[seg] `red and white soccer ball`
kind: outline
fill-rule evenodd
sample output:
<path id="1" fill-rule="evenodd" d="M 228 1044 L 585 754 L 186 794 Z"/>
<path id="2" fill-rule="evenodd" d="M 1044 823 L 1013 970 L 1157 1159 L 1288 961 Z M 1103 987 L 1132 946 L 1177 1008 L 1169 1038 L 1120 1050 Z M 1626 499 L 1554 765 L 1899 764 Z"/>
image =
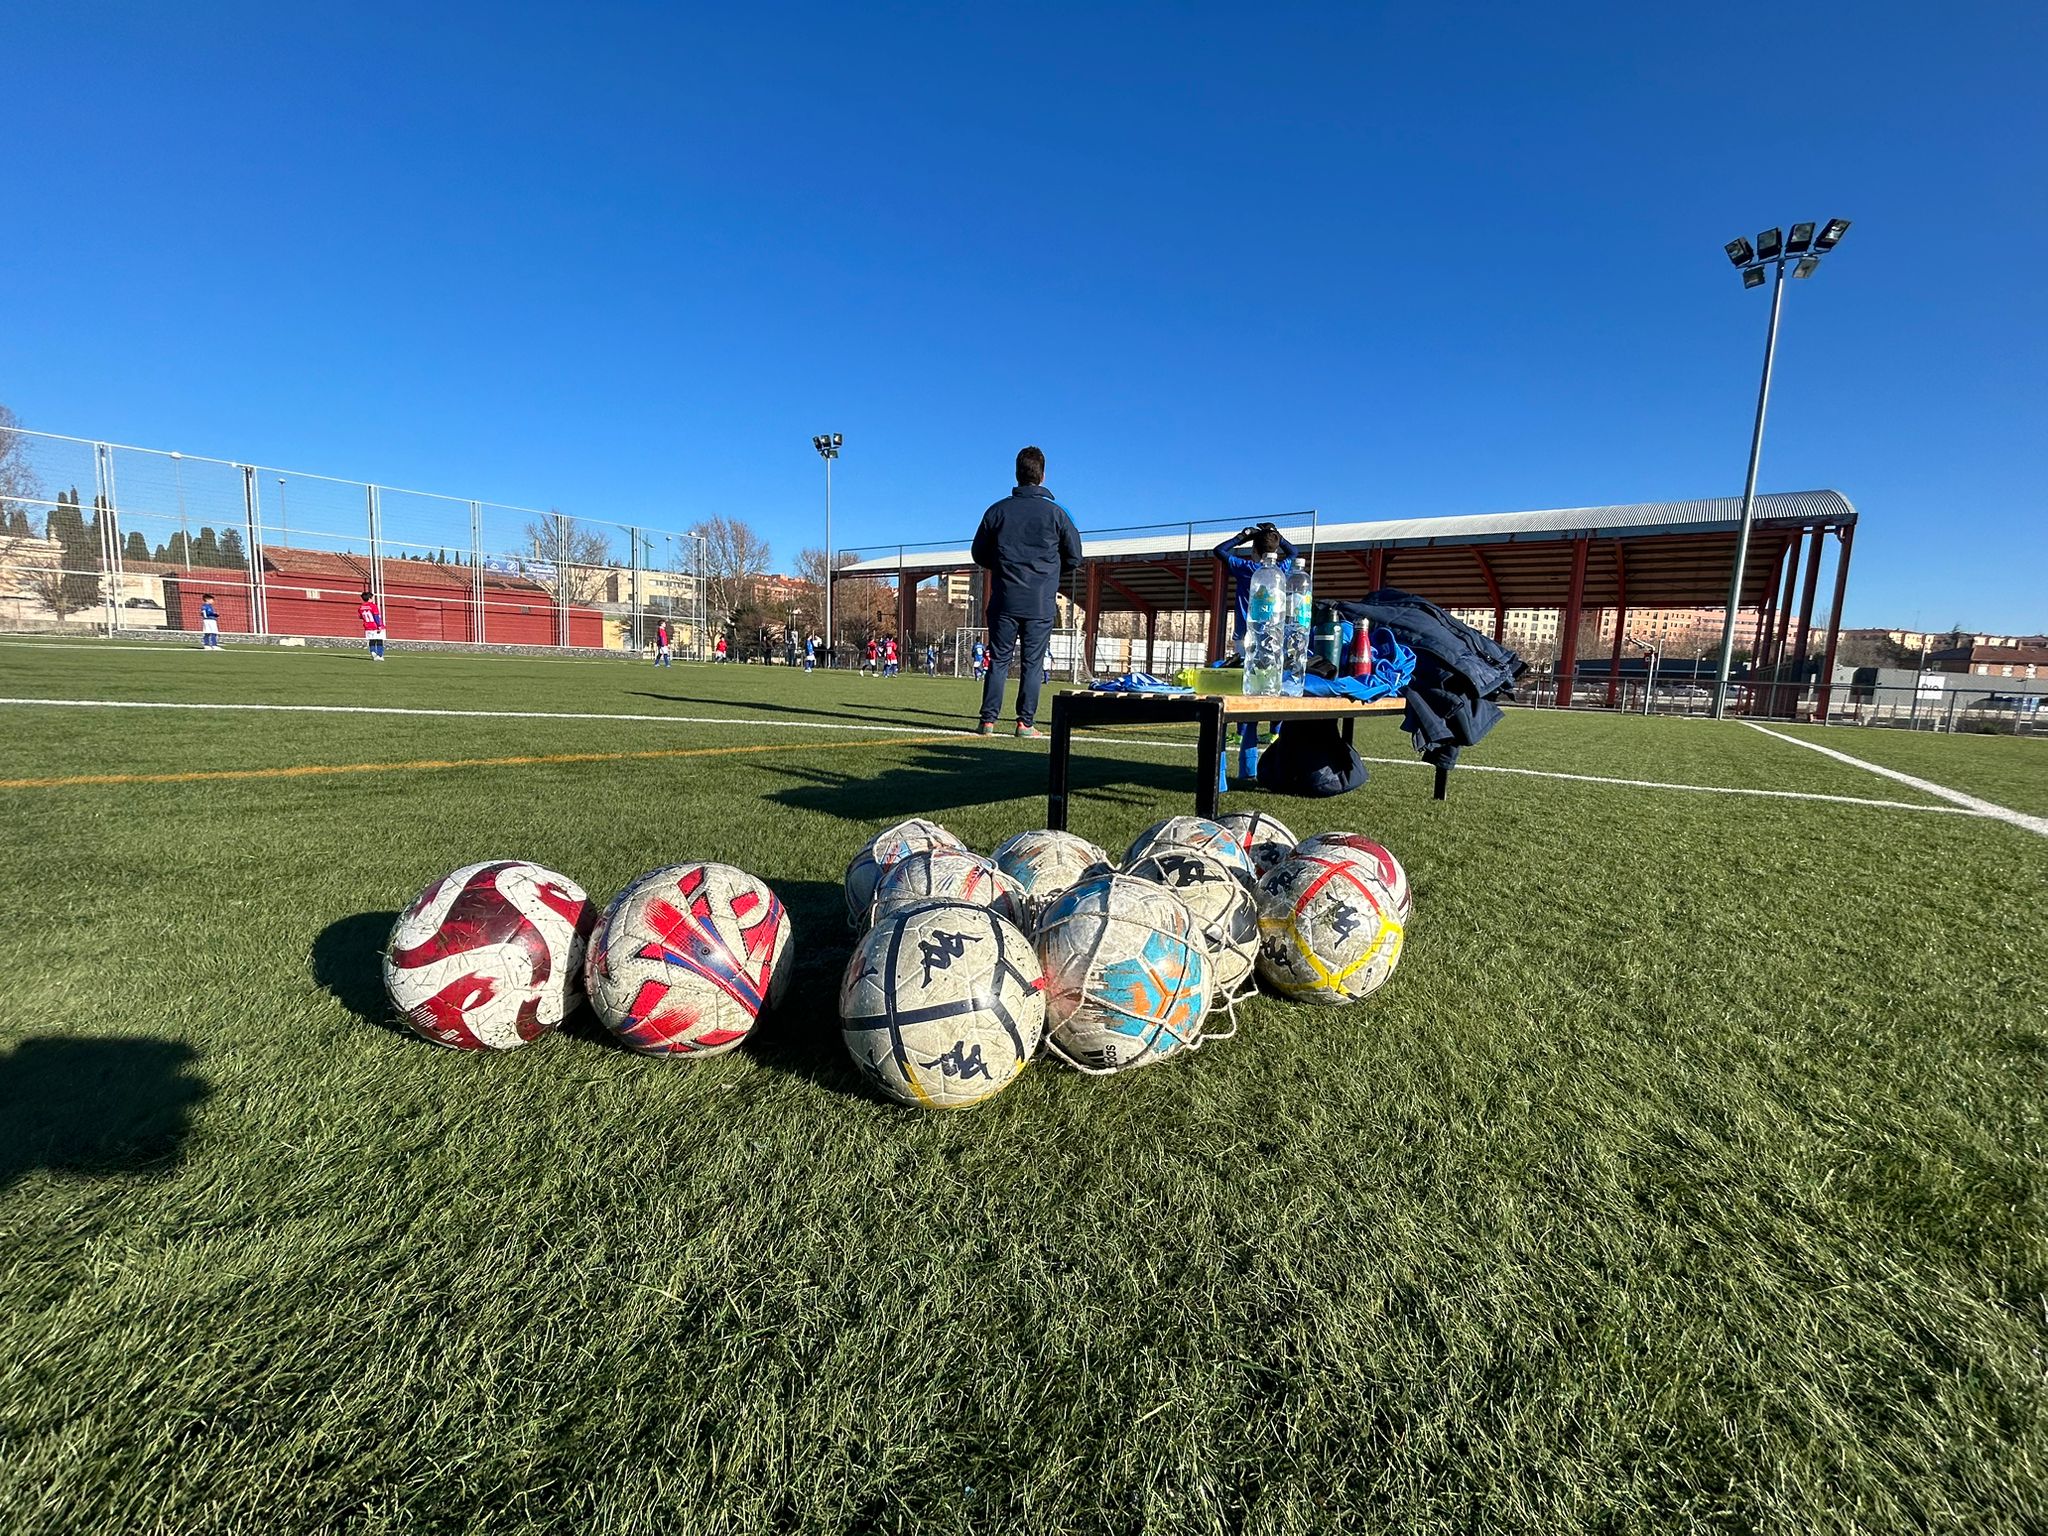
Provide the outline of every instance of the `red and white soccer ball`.
<path id="1" fill-rule="evenodd" d="M 585 892 L 564 876 L 527 861 L 499 860 L 465 866 L 431 883 L 398 915 L 382 963 L 387 996 L 412 1029 L 430 1041 L 456 1049 L 508 1050 L 523 1045 L 558 1027 L 582 998 L 585 946 L 597 915 Z"/>
<path id="2" fill-rule="evenodd" d="M 761 1013 L 779 1000 L 791 976 L 791 925 L 783 904 L 765 883 L 737 867 L 713 863 L 687 863 L 648 872 L 626 888 L 604 913 L 590 942 L 586 980 L 592 1006 L 601 1021 L 630 1049 L 652 1055 L 709 1056 L 731 1051 L 747 1036 Z"/>
<path id="3" fill-rule="evenodd" d="M 1355 859 L 1367 865 L 1376 875 L 1380 883 L 1393 899 L 1396 917 L 1404 925 L 1411 919 L 1413 907 L 1412 892 L 1404 869 L 1392 853 L 1381 844 L 1359 834 L 1339 831 L 1318 834 L 1302 842 L 1295 851 L 1301 855 Z"/>

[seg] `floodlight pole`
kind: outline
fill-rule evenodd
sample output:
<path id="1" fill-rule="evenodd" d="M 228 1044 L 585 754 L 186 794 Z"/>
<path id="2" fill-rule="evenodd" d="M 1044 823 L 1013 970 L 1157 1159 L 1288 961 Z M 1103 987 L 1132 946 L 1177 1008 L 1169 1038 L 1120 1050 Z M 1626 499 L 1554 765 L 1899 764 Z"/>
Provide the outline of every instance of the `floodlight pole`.
<path id="1" fill-rule="evenodd" d="M 834 557 L 832 533 L 832 465 L 843 443 L 843 434 L 825 433 L 813 437 L 813 446 L 824 461 L 826 494 L 825 507 L 825 568 L 823 574 L 826 657 L 828 671 L 833 667 L 835 650 L 832 593 L 834 569 Z"/>
<path id="2" fill-rule="evenodd" d="M 1712 710 L 1713 719 L 1724 718 L 1746 564 L 1753 523 L 1755 494 L 1781 307 L 1786 260 L 1782 254 L 1776 262 L 1765 353 L 1742 502 L 1740 523 L 1720 651 Z"/>

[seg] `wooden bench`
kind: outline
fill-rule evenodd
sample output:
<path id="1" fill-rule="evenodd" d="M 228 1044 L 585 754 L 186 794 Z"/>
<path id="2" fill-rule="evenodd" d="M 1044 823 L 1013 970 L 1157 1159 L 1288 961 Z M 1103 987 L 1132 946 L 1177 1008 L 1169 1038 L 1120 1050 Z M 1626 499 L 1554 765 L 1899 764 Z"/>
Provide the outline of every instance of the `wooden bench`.
<path id="1" fill-rule="evenodd" d="M 1055 831 L 1067 829 L 1069 765 L 1073 732 L 1080 729 L 1192 723 L 1199 727 L 1195 791 L 1196 814 L 1213 819 L 1217 815 L 1228 727 L 1233 723 L 1303 719 L 1340 719 L 1345 740 L 1350 742 L 1357 717 L 1400 712 L 1405 706 L 1399 696 L 1364 703 L 1332 698 L 1206 694 L 1188 695 L 1119 694 L 1078 690 L 1059 693 L 1052 699 L 1047 827 Z M 1446 796 L 1448 770 L 1438 768 L 1433 796 L 1440 801 Z"/>

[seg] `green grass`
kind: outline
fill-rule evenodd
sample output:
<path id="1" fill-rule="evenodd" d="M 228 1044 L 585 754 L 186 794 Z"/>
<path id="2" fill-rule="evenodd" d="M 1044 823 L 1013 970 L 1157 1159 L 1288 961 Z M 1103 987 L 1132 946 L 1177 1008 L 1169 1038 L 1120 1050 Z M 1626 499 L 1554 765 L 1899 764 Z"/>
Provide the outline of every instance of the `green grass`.
<path id="1" fill-rule="evenodd" d="M 743 726 L 0 708 L 0 778 L 787 744 L 760 754 L 0 791 L 10 920 L 0 938 L 0 1528 L 12 1532 L 1310 1531 L 2037 1530 L 2047 1504 L 2048 1004 L 2039 940 L 2048 845 L 2018 828 L 1964 816 L 1464 773 L 1436 806 L 1424 771 L 1387 766 L 1349 800 L 1264 803 L 1298 831 L 1368 829 L 1402 855 L 1418 891 L 1408 953 L 1382 993 L 1342 1012 L 1254 1002 L 1237 1039 L 1130 1077 L 1097 1081 L 1041 1065 L 991 1104 L 950 1117 L 896 1109 L 864 1092 L 836 1038 L 841 869 L 876 825 L 925 812 L 982 848 L 1043 817 L 1043 746 L 963 738 L 971 687 L 723 669 L 312 652 L 195 654 L 0 645 L 0 695 L 553 709 L 749 718 Z M 690 856 L 739 862 L 773 883 L 795 915 L 800 971 L 790 1004 L 735 1055 L 685 1067 L 626 1056 L 586 1025 L 492 1060 L 440 1052 L 384 1026 L 374 957 L 394 910 L 444 868 L 505 853 L 553 864 L 604 897 L 644 868 Z M 1736 726 L 1514 713 L 1474 763 L 1920 802 L 1917 792 Z M 1113 847 L 1190 800 L 1185 747 L 1097 741 L 1077 767 L 1076 829 Z M 799 719 L 899 727 L 909 737 L 777 727 Z M 1938 757 L 1905 770 L 1996 795 Z M 1879 732 L 1833 732 L 1829 744 L 1881 760 Z M 1391 723 L 1360 737 L 1377 756 L 1406 754 Z"/>
<path id="2" fill-rule="evenodd" d="M 1960 733 L 1949 735 L 1880 728 L 1854 729 L 1772 725 L 1804 739 L 1818 741 L 1833 749 L 2031 814 L 2048 816 L 2048 722 L 2039 733 L 2025 736 Z"/>

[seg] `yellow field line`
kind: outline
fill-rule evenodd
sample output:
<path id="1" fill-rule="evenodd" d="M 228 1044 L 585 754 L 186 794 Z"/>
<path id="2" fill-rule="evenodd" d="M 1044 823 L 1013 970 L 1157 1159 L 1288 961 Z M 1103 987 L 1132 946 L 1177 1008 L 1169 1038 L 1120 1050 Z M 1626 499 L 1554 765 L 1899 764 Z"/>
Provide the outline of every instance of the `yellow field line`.
<path id="1" fill-rule="evenodd" d="M 439 759 L 165 773 L 99 774 L 0 780 L 0 789 L 34 789 L 301 778 L 358 774 L 729 756 L 816 749 L 816 741 L 773 744 L 612 752 L 562 753 L 447 760 Z M 832 750 L 950 743 L 970 739 L 957 734 L 833 742 Z"/>

